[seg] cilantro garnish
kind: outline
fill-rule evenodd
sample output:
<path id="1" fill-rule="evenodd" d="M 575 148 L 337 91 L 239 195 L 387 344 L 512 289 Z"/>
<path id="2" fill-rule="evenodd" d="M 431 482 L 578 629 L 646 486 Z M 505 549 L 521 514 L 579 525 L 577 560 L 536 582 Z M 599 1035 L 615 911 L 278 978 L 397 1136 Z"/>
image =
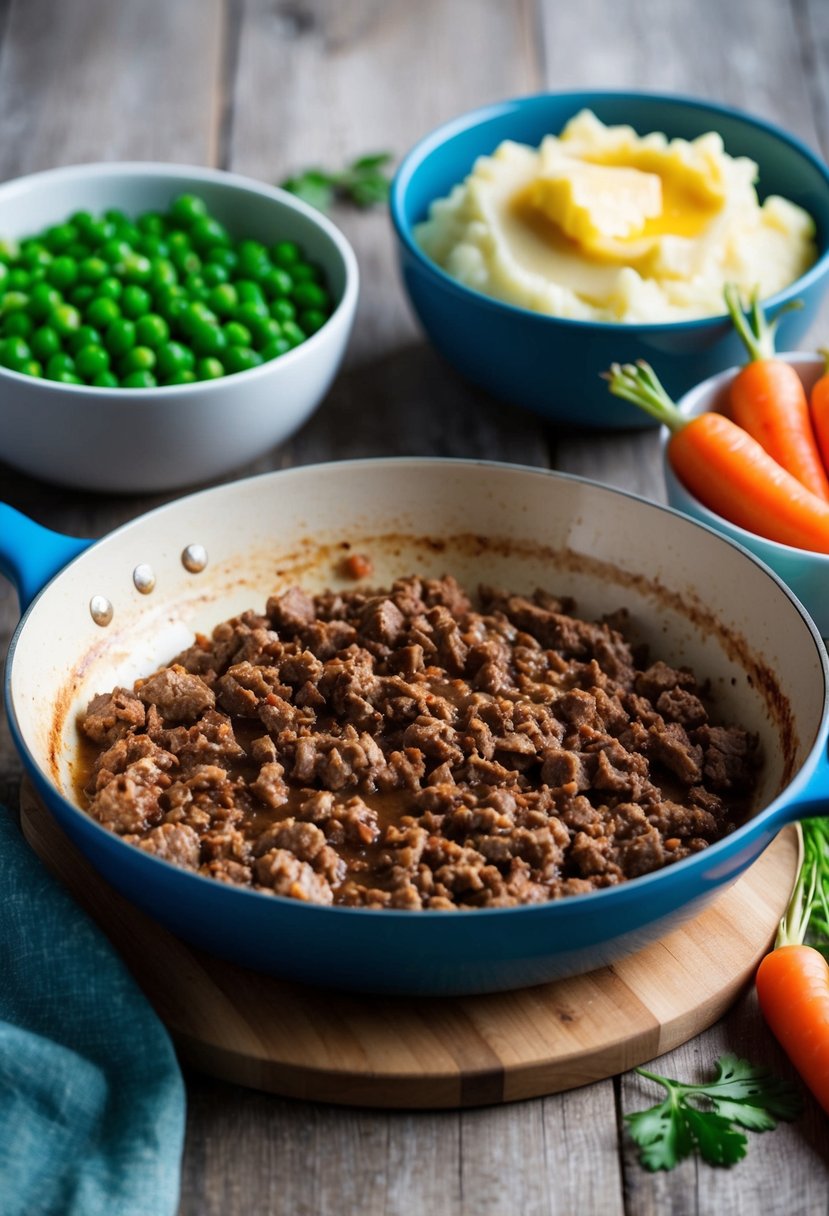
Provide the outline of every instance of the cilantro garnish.
<path id="1" fill-rule="evenodd" d="M 663 1102 L 643 1111 L 624 1116 L 632 1136 L 639 1147 L 641 1165 L 650 1170 L 669 1170 L 696 1151 L 710 1165 L 731 1166 L 746 1155 L 747 1138 L 737 1127 L 759 1132 L 775 1129 L 778 1120 L 790 1121 L 800 1114 L 802 1106 L 798 1092 L 791 1084 L 775 1077 L 763 1066 L 757 1067 L 728 1053 L 716 1060 L 714 1080 L 701 1084 L 685 1084 L 639 1068 L 636 1072 L 664 1087 L 668 1094 Z"/>
<path id="2" fill-rule="evenodd" d="M 353 161 L 342 172 L 333 172 L 317 167 L 308 168 L 282 182 L 281 186 L 321 211 L 328 210 L 334 202 L 345 201 L 364 208 L 387 201 L 391 178 L 385 170 L 393 158 L 391 153 L 383 152 L 363 156 Z"/>

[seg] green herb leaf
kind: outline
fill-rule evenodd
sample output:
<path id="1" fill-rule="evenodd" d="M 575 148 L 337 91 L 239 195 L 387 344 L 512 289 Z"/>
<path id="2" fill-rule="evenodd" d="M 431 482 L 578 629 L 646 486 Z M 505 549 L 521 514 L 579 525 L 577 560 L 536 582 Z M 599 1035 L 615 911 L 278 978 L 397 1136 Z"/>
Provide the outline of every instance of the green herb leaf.
<path id="1" fill-rule="evenodd" d="M 730 1166 L 742 1159 L 747 1152 L 747 1137 L 733 1125 L 759 1132 L 773 1129 L 779 1120 L 793 1120 L 803 1109 L 799 1094 L 790 1084 L 775 1077 L 763 1066 L 757 1067 L 728 1053 L 716 1060 L 714 1080 L 701 1084 L 686 1084 L 637 1068 L 639 1074 L 662 1085 L 669 1095 L 662 1103 L 625 1117 L 632 1137 L 639 1147 L 641 1164 L 649 1170 L 670 1169 L 696 1150 L 707 1163 L 718 1166 Z"/>
<path id="2" fill-rule="evenodd" d="M 334 202 L 349 202 L 363 209 L 387 201 L 391 179 L 385 170 L 393 158 L 391 153 L 383 152 L 365 155 L 356 159 L 340 172 L 334 172 L 315 167 L 309 168 L 283 181 L 281 186 L 321 210 L 328 210 Z"/>

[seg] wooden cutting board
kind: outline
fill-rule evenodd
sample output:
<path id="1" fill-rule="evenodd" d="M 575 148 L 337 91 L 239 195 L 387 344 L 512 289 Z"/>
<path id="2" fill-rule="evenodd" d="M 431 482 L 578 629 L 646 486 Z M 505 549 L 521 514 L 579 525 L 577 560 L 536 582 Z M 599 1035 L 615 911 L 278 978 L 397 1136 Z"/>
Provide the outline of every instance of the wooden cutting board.
<path id="1" fill-rule="evenodd" d="M 70 843 L 26 783 L 21 794 L 22 826 L 29 844 L 105 930 L 170 1031 L 183 1061 L 222 1079 L 283 1095 L 343 1104 L 407 1108 L 463 1107 L 530 1098 L 569 1089 L 625 1071 L 679 1045 L 716 1021 L 735 999 L 771 942 L 794 881 L 797 865 L 797 836 L 787 828 L 736 884 L 698 917 L 645 950 L 587 975 L 515 992 L 461 998 L 413 998 L 367 997 L 313 989 L 247 971 L 188 947 L 128 903 L 101 879 Z"/>

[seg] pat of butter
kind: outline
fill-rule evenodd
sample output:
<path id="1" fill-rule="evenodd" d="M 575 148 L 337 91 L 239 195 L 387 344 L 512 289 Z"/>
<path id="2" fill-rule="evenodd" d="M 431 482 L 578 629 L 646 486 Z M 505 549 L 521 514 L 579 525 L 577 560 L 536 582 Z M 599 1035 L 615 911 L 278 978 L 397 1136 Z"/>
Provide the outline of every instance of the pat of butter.
<path id="1" fill-rule="evenodd" d="M 534 182 L 529 202 L 569 238 L 581 244 L 590 246 L 608 238 L 627 239 L 642 234 L 648 221 L 661 215 L 663 206 L 662 181 L 659 175 L 632 168 L 573 162 L 559 167 Z"/>

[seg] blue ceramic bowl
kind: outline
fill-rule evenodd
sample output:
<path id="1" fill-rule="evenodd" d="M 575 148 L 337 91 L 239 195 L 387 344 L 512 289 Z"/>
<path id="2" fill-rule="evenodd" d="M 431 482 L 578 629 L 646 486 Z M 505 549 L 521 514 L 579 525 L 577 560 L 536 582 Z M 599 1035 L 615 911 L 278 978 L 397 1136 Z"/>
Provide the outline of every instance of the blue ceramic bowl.
<path id="1" fill-rule="evenodd" d="M 779 347 L 793 350 L 811 325 L 827 284 L 829 268 L 829 169 L 804 144 L 774 125 L 727 107 L 683 97 L 632 92 L 585 91 L 533 95 L 488 106 L 455 119 L 425 137 L 408 153 L 397 174 L 391 190 L 391 210 L 405 287 L 420 321 L 434 345 L 464 376 L 507 403 L 526 407 L 555 422 L 582 426 L 623 428 L 653 425 L 640 411 L 611 397 L 598 375 L 612 363 L 646 358 L 657 366 L 669 392 L 676 398 L 704 379 L 742 361 L 743 350 L 726 316 L 663 324 L 624 324 L 558 319 L 497 301 L 456 282 L 421 251 L 413 238 L 413 226 L 426 218 L 431 202 L 446 195 L 467 176 L 479 156 L 492 153 L 505 138 L 537 147 L 545 135 L 558 133 L 575 113 L 589 107 L 606 124 L 629 124 L 642 134 L 659 130 L 674 138 L 692 139 L 712 129 L 720 133 L 730 156 L 748 156 L 760 166 L 759 195 L 780 194 L 806 209 L 816 221 L 819 258 L 809 272 L 767 302 L 772 308 L 796 297 L 804 300 L 803 310 L 784 316 L 779 327 Z"/>
<path id="2" fill-rule="evenodd" d="M 816 553 L 766 539 L 732 523 L 705 506 L 686 488 L 675 474 L 668 458 L 668 442 L 671 434 L 663 427 L 661 438 L 664 477 L 670 505 L 744 546 L 771 567 L 796 595 L 812 617 L 823 638 L 829 637 L 829 554 Z M 711 410 L 725 413 L 731 384 L 739 369 L 731 368 L 695 387 L 678 402 L 679 409 L 689 418 Z M 779 355 L 795 368 L 808 394 L 825 369 L 824 358 L 814 354 L 791 352 Z"/>

